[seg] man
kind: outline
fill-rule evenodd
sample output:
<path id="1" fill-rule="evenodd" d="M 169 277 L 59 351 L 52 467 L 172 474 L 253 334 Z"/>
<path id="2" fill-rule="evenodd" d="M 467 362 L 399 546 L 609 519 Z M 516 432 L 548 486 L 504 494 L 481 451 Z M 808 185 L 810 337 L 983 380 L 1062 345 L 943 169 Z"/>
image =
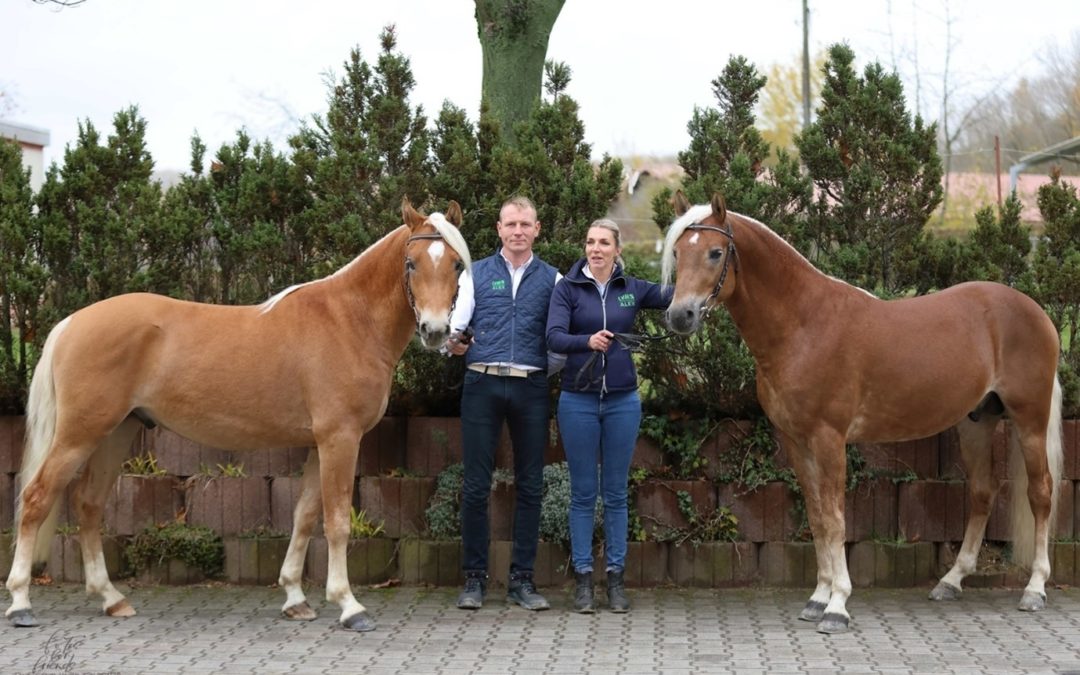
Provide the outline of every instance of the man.
<path id="1" fill-rule="evenodd" d="M 465 586 L 456 603 L 460 609 L 478 609 L 482 604 L 486 590 L 490 530 L 488 508 L 496 450 L 504 421 L 509 428 L 513 448 L 516 495 L 508 599 L 531 611 L 549 609 L 549 603 L 536 591 L 533 576 L 538 541 L 543 478 L 544 452 L 548 439 L 549 418 L 548 357 L 545 336 L 549 300 L 558 276 L 557 270 L 533 255 L 533 244 L 541 228 L 533 203 L 518 195 L 503 203 L 496 226 L 502 246 L 496 254 L 473 263 L 471 276 L 462 274 L 457 304 L 450 322 L 455 335 L 446 343 L 449 353 L 466 356 L 467 368 L 462 392 L 461 413 L 464 454 L 464 479 L 461 516 Z M 466 328 L 472 328 L 472 339 L 461 337 Z"/>

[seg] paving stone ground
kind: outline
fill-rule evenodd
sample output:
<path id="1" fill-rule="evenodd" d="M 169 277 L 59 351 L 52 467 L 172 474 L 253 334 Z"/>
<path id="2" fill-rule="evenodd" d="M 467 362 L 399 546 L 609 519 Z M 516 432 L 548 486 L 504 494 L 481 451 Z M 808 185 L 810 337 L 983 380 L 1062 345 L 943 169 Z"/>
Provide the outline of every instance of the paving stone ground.
<path id="1" fill-rule="evenodd" d="M 930 603 L 926 589 L 857 589 L 849 604 L 854 624 L 847 635 L 826 636 L 816 633 L 813 625 L 795 619 L 809 595 L 809 589 L 653 589 L 633 591 L 633 611 L 620 615 L 604 612 L 589 616 L 571 613 L 568 590 L 546 588 L 553 610 L 534 614 L 505 603 L 499 589 L 493 589 L 484 608 L 471 612 L 454 609 L 455 589 L 411 587 L 361 591 L 358 596 L 380 622 L 377 631 L 360 635 L 339 629 L 336 609 L 322 601 L 322 589 L 311 589 L 309 598 L 321 613 L 316 621 L 296 624 L 278 617 L 284 594 L 275 588 L 226 586 L 121 587 L 139 612 L 135 618 L 116 620 L 101 615 L 79 585 L 32 587 L 32 601 L 41 626 L 29 630 L 0 625 L 0 673 L 363 673 L 367 675 L 430 673 L 438 675 L 576 673 L 662 674 L 721 673 L 1047 673 L 1080 675 L 1080 589 L 1050 589 L 1048 609 L 1035 615 L 1016 611 L 1019 590 L 971 589 L 956 603 Z"/>

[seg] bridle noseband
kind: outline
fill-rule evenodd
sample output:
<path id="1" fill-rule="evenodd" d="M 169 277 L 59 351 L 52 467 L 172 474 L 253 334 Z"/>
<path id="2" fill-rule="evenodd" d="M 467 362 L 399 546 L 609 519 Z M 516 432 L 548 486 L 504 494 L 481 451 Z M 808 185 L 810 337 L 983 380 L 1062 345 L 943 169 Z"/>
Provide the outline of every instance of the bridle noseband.
<path id="1" fill-rule="evenodd" d="M 410 277 L 410 268 L 411 258 L 406 254 L 405 259 L 404 285 L 410 307 L 413 311 L 416 325 L 418 332 L 420 321 L 418 311 L 416 307 L 414 295 L 412 291 Z M 411 235 L 406 242 L 406 249 L 410 243 L 420 240 L 437 240 L 444 241 L 443 235 L 437 232 L 433 233 Z M 455 291 L 450 308 L 451 315 L 456 305 L 459 286 L 455 286 Z"/>
<path id="2" fill-rule="evenodd" d="M 739 269 L 738 256 L 734 241 L 734 234 L 730 225 L 725 222 L 726 228 L 696 223 L 687 226 L 685 230 L 711 231 L 718 232 L 729 239 L 723 267 L 719 279 L 712 292 L 706 299 L 701 308 L 703 316 L 710 308 L 710 303 L 720 292 L 726 280 L 731 262 L 734 258 L 734 270 L 737 275 Z"/>

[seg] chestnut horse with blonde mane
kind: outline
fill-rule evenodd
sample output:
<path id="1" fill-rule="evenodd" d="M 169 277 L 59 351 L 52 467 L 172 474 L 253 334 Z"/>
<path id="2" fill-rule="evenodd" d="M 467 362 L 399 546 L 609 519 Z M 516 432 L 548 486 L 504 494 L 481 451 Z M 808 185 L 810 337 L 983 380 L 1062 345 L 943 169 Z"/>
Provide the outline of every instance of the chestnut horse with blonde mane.
<path id="1" fill-rule="evenodd" d="M 1011 420 L 1014 559 L 1032 571 L 1018 608 L 1032 612 L 1045 607 L 1045 584 L 1050 573 L 1048 541 L 1062 466 L 1061 391 L 1057 376 L 1059 344 L 1056 329 L 1041 307 L 1022 293 L 997 283 L 968 282 L 927 296 L 885 301 L 820 272 L 778 235 L 752 218 L 728 212 L 718 194 L 709 205 L 691 207 L 681 192 L 676 195 L 676 219 L 666 236 L 663 258 L 664 284 L 676 273 L 675 293 L 666 318 L 672 330 L 685 335 L 695 331 L 710 308 L 723 303 L 754 357 L 758 397 L 791 460 L 802 489 L 815 546 L 818 573 L 816 589 L 798 618 L 815 622 L 822 633 L 847 631 L 850 618 L 845 606 L 852 589 L 845 556 L 845 503 L 846 443 L 866 441 L 890 442 L 924 438 L 954 426 L 959 430 L 962 458 L 967 468 L 970 510 L 962 547 L 954 565 L 929 595 L 934 601 L 958 598 L 963 577 L 973 572 L 997 485 L 991 474 L 991 442 L 995 427 L 1004 414 Z"/>
<path id="2" fill-rule="evenodd" d="M 370 631 L 376 624 L 353 594 L 347 577 L 346 557 L 355 469 L 361 436 L 375 426 L 386 410 L 393 371 L 415 331 L 427 349 L 441 348 L 447 339 L 460 273 L 471 265 L 468 249 L 457 227 L 461 222 L 461 208 L 453 201 L 445 214 L 420 215 L 405 199 L 402 206 L 403 223 L 333 275 L 289 288 L 259 306 L 222 306 L 186 302 L 144 293 L 116 296 L 81 309 L 59 323 L 49 335 L 33 377 L 27 408 L 27 434 L 16 523 L 16 548 L 7 586 L 13 597 L 6 615 L 15 626 L 36 626 L 29 599 L 31 564 L 47 557 L 59 496 L 81 469 L 74 495 L 88 593 L 102 596 L 105 614 L 131 617 L 135 610 L 109 580 L 99 536 L 104 505 L 141 424 L 158 424 L 199 443 L 228 450 L 312 446 L 305 468 L 292 536 L 279 581 L 287 596 L 282 612 L 290 619 L 311 620 L 316 616 L 300 587 L 304 558 L 321 507 L 328 546 L 327 600 L 341 606 L 340 623 L 349 630 Z"/>

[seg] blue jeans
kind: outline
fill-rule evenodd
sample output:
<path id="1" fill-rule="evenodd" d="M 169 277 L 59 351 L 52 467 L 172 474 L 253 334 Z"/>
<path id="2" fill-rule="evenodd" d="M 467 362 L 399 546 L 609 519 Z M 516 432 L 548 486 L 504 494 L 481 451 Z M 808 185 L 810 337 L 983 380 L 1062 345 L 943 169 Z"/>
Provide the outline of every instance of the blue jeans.
<path id="1" fill-rule="evenodd" d="M 549 439 L 550 406 L 548 380 L 543 372 L 535 372 L 524 378 L 492 375 L 466 370 L 462 394 L 461 410 L 464 474 L 461 513 L 463 552 L 462 566 L 464 572 L 487 572 L 490 529 L 488 509 L 496 451 L 504 422 L 508 425 L 513 450 L 516 499 L 513 523 L 513 543 L 510 572 L 533 572 L 538 544 L 543 481 L 544 452 Z"/>
<path id="2" fill-rule="evenodd" d="M 641 419 L 641 407 L 638 391 L 609 393 L 601 398 L 599 393 L 561 391 L 557 413 L 560 432 L 566 453 L 571 483 L 571 501 L 569 519 L 571 539 L 572 563 L 576 572 L 590 572 L 593 567 L 592 544 L 595 505 L 598 493 L 602 495 L 606 564 L 609 571 L 624 570 L 627 547 L 628 527 L 627 489 L 629 469 Z"/>

